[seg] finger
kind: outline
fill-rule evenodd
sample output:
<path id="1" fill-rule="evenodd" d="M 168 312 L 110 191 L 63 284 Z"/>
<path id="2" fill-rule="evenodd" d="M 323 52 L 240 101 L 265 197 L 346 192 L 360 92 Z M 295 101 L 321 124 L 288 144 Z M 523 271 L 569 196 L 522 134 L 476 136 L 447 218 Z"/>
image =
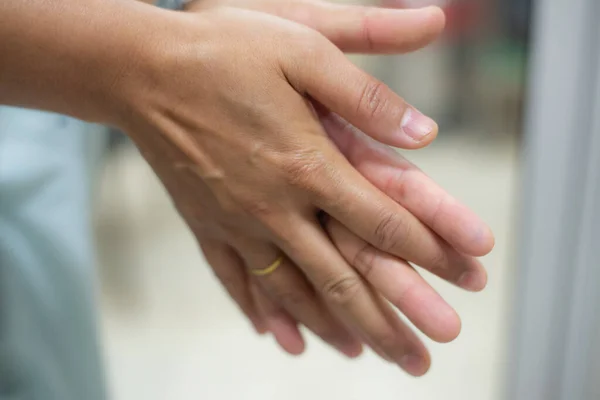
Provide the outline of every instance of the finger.
<path id="1" fill-rule="evenodd" d="M 375 352 L 378 356 L 387 361 L 394 364 L 394 360 L 389 357 L 384 351 L 367 337 L 358 327 L 354 325 L 352 321 L 348 319 L 347 315 L 342 315 L 337 308 L 323 300 L 323 303 L 338 320 L 356 337 L 358 341 L 365 344 Z"/>
<path id="2" fill-rule="evenodd" d="M 409 355 L 425 359 L 422 345 L 416 336 L 410 331 L 399 329 L 399 321 L 391 320 L 381 309 L 377 296 L 355 270 L 349 266 L 331 243 L 323 230 L 316 222 L 308 223 L 305 217 L 298 217 L 287 222 L 295 228 L 289 237 L 283 239 L 279 245 L 301 268 L 325 301 L 336 310 L 336 314 L 341 316 L 364 335 L 371 342 L 391 359 L 403 368 L 406 361 L 405 356 Z M 412 368 L 408 373 L 415 373 Z"/>
<path id="3" fill-rule="evenodd" d="M 378 294 L 377 298 L 383 313 L 384 313 L 390 322 L 396 326 L 396 329 L 403 331 L 408 338 L 415 343 L 415 347 L 419 350 L 408 353 L 403 357 L 401 364 L 406 371 L 415 376 L 422 376 L 429 370 L 431 363 L 430 355 L 427 349 L 410 328 L 403 322 L 399 319 L 397 313 L 392 308 L 387 301 Z"/>
<path id="4" fill-rule="evenodd" d="M 277 269 L 266 275 L 255 277 L 255 280 L 272 301 L 279 305 L 297 321 L 304 325 L 325 341 L 330 344 L 349 357 L 355 357 L 360 354 L 361 346 L 342 324 L 335 320 L 328 311 L 319 301 L 314 292 L 299 269 L 285 257 Z M 244 258 L 250 270 L 263 269 L 270 265 L 281 256 L 281 252 L 272 246 L 261 243 L 247 241 L 243 242 L 239 241 L 236 245 L 237 249 Z"/>
<path id="5" fill-rule="evenodd" d="M 391 324 L 401 331 L 406 331 L 406 334 L 417 341 L 417 346 L 421 348 L 418 356 L 407 355 L 403 359 L 402 364 L 402 368 L 414 376 L 420 376 L 426 373 L 430 366 L 431 362 L 429 353 L 425 347 L 418 340 L 407 326 L 401 321 L 397 317 L 395 313 L 389 306 L 385 300 L 378 298 L 377 301 L 383 314 Z M 383 359 L 389 362 L 394 362 L 384 351 L 384 350 L 373 342 L 356 328 L 352 327 L 351 322 L 341 318 L 346 325 L 358 337 L 365 343 L 379 356 Z"/>
<path id="6" fill-rule="evenodd" d="M 407 262 L 380 251 L 353 234 L 337 221 L 329 218 L 325 226 L 333 242 L 349 264 L 359 272 L 380 294 L 394 305 L 418 328 L 429 337 L 439 342 L 448 342 L 456 338 L 460 331 L 460 319 L 456 313 L 441 297 Z"/>
<path id="7" fill-rule="evenodd" d="M 488 226 L 473 212 L 450 195 L 419 169 L 391 148 L 375 141 L 335 114 L 329 112 L 321 113 L 321 121 L 328 135 L 348 160 L 366 179 L 409 211 L 460 252 L 477 257 L 488 254 L 494 248 L 494 237 Z"/>
<path id="8" fill-rule="evenodd" d="M 401 53 L 410 52 L 423 47 L 437 38 L 443 30 L 445 23 L 445 17 L 443 11 L 436 7 L 430 7 L 414 10 L 399 10 L 382 8 L 333 4 L 328 2 L 314 1 L 308 1 L 286 2 L 282 4 L 279 0 L 269 2 L 247 2 L 241 5 L 245 8 L 268 13 L 305 25 L 319 32 L 345 52 L 376 53 Z M 207 0 L 200 2 L 194 2 L 186 8 L 190 11 L 199 11 L 216 6 L 214 1 Z M 230 5 L 239 6 L 235 1 L 224 1 Z"/>
<path id="9" fill-rule="evenodd" d="M 409 52 L 422 48 L 437 38 L 443 30 L 445 23 L 445 17 L 443 11 L 436 7 L 428 7 L 420 9 L 406 10 L 387 9 L 383 8 L 335 4 L 321 1 L 292 3 L 287 7 L 281 7 L 277 15 L 306 25 L 316 30 L 322 34 L 344 52 L 377 53 L 402 53 Z"/>
<path id="10" fill-rule="evenodd" d="M 237 304 L 253 325 L 256 331 L 260 334 L 266 333 L 267 329 L 265 323 L 257 309 L 249 289 L 249 282 L 244 264 L 232 248 L 222 242 L 206 239 L 198 241 L 205 257 L 217 277 L 230 296 Z"/>
<path id="11" fill-rule="evenodd" d="M 265 322 L 268 329 L 273 335 L 278 344 L 283 350 L 292 355 L 299 355 L 303 353 L 305 349 L 305 342 L 298 328 L 295 320 L 284 310 L 269 299 L 255 282 L 251 282 L 250 289 L 253 297 L 262 318 Z"/>
<path id="12" fill-rule="evenodd" d="M 323 143 L 318 152 L 309 151 L 307 155 L 298 154 L 292 162 L 294 166 L 284 166 L 294 178 L 290 181 L 308 195 L 314 205 L 339 221 L 351 231 L 378 249 L 391 254 L 422 267 L 467 290 L 476 291 L 482 290 L 487 282 L 487 275 L 481 264 L 472 257 L 461 254 L 433 232 L 411 213 L 372 185 L 354 168 L 348 162 L 331 142 Z M 290 231 L 290 226 L 276 226 L 275 218 L 271 217 L 273 224 L 272 230 Z"/>
<path id="13" fill-rule="evenodd" d="M 360 342 L 365 344 L 381 358 L 387 362 L 394 363 L 394 360 L 387 355 L 384 350 L 373 342 L 364 334 L 360 330 L 353 327 L 351 321 L 345 321 L 348 328 L 355 336 Z M 340 318 L 341 321 L 344 321 L 344 318 Z M 362 349 L 361 352 L 362 355 Z"/>
<path id="14" fill-rule="evenodd" d="M 324 40 L 301 49 L 302 63 L 297 60 L 297 54 L 284 60 L 284 71 L 288 80 L 297 91 L 310 97 L 337 114 L 376 140 L 395 147 L 413 149 L 424 147 L 437 137 L 438 128 L 435 122 L 407 103 L 384 84 L 366 73 L 348 60 L 343 53 L 328 42 Z"/>

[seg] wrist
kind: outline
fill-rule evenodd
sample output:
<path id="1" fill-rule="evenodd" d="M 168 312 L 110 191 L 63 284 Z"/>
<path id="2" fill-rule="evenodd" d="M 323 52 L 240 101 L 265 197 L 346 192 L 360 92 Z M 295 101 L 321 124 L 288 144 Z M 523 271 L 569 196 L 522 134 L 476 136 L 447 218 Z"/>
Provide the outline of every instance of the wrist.
<path id="1" fill-rule="evenodd" d="M 106 109 L 105 114 L 110 116 L 112 125 L 120 128 L 131 136 L 137 132 L 144 134 L 145 129 L 158 122 L 157 113 L 167 112 L 169 108 L 176 107 L 182 100 L 175 88 L 185 84 L 181 76 L 190 77 L 182 73 L 182 69 L 190 57 L 198 58 L 197 75 L 202 76 L 202 61 L 206 48 L 203 44 L 208 32 L 215 29 L 204 18 L 186 13 L 166 11 L 156 7 L 149 7 L 153 10 L 145 10 L 146 15 L 140 20 L 142 25 L 137 35 L 131 38 L 125 48 L 130 63 L 123 63 L 120 68 L 122 72 L 112 80 L 113 84 L 104 86 L 104 98 L 112 100 L 112 107 Z"/>
<path id="2" fill-rule="evenodd" d="M 91 84 L 92 97 L 95 101 L 92 120 L 123 128 L 128 124 L 128 119 L 134 115 L 139 104 L 143 103 L 143 97 L 148 87 L 152 86 L 153 73 L 160 62 L 160 55 L 157 51 L 162 41 L 162 31 L 164 24 L 164 16 L 172 13 L 151 5 L 134 2 L 123 2 L 122 8 L 113 10 L 120 13 L 118 21 L 108 19 L 112 26 L 111 32 L 103 38 L 102 47 L 106 49 L 106 53 L 97 52 L 99 56 L 96 69 L 98 78 Z"/>
<path id="3" fill-rule="evenodd" d="M 125 89 L 136 80 L 136 65 L 144 63 L 145 48 L 155 40 L 152 26 L 161 27 L 154 22 L 163 14 L 176 14 L 136 1 L 108 0 L 84 0 L 72 1 L 67 4 L 60 0 L 33 0 L 26 2 L 0 4 L 0 104 L 34 108 L 70 115 L 84 120 L 111 124 L 120 119 L 125 103 Z"/>
<path id="4" fill-rule="evenodd" d="M 144 109 L 156 92 L 152 90 L 155 86 L 159 77 L 163 78 L 163 69 L 171 49 L 179 44 L 167 38 L 174 36 L 168 34 L 173 26 L 178 27 L 176 19 L 181 14 L 164 10 L 151 4 L 145 4 L 141 2 L 118 1 L 114 3 L 104 0 L 100 0 L 113 5 L 106 12 L 114 17 L 105 16 L 101 22 L 106 32 L 98 43 L 87 45 L 93 50 L 87 60 L 93 73 L 85 86 L 87 91 L 81 98 L 90 99 L 90 107 L 85 108 L 76 117 L 93 122 L 98 122 L 118 127 L 127 132 L 141 114 L 146 114 Z"/>
<path id="5" fill-rule="evenodd" d="M 123 25 L 116 29 L 111 36 L 106 38 L 105 45 L 110 55 L 99 60 L 98 68 L 103 70 L 98 72 L 100 78 L 93 89 L 97 95 L 95 105 L 96 121 L 108 124 L 124 129 L 128 123 L 128 119 L 135 115 L 138 105 L 142 103 L 146 88 L 152 85 L 152 73 L 160 59 L 156 50 L 162 40 L 163 16 L 171 13 L 152 5 L 135 2 L 125 2 L 127 7 L 121 11 Z"/>

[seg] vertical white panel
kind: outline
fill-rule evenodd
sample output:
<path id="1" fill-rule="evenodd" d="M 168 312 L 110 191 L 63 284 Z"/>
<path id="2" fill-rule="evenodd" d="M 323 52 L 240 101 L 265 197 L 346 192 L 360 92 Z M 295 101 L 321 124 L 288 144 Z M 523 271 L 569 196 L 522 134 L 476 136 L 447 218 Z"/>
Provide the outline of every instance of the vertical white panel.
<path id="1" fill-rule="evenodd" d="M 514 331 L 508 375 L 510 379 L 506 398 L 512 400 L 576 400 L 599 399 L 593 395 L 595 382 L 600 376 L 590 373 L 593 367 L 595 346 L 600 345 L 597 336 L 600 282 L 600 96 L 600 37 L 597 20 L 600 15 L 600 2 L 596 0 L 538 0 L 536 4 L 532 59 L 529 81 L 528 116 L 522 160 L 524 167 L 519 267 L 515 283 L 518 289 L 514 305 Z"/>

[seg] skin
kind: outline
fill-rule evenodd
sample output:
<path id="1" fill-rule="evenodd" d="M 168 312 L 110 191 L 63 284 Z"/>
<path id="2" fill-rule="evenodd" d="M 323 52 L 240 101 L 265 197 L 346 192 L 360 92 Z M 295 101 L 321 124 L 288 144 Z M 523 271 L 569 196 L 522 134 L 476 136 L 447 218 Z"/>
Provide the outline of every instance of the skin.
<path id="1" fill-rule="evenodd" d="M 296 320 L 348 355 L 360 353 L 359 339 L 415 376 L 423 374 L 429 366 L 429 354 L 413 332 L 400 321 L 385 299 L 393 302 L 430 337 L 444 342 L 457 336 L 460 326 L 456 314 L 421 280 L 407 262 L 421 266 L 466 289 L 479 290 L 485 286 L 486 273 L 475 258 L 492 250 L 493 237 L 483 223 L 403 161 L 385 156 L 379 165 L 373 155 L 383 155 L 385 150 L 351 138 L 360 131 L 387 145 L 416 149 L 429 143 L 437 133 L 437 126 L 382 84 L 350 63 L 341 51 L 400 52 L 416 48 L 434 38 L 444 22 L 437 8 L 411 14 L 400 11 L 296 3 L 269 14 L 236 7 L 215 5 L 200 12 L 176 13 L 135 2 L 116 0 L 80 0 L 74 3 L 55 0 L 0 2 L 0 104 L 37 108 L 68 114 L 85 120 L 114 125 L 127 132 L 168 190 L 173 202 L 197 238 L 215 272 L 257 327 L 264 321 L 287 351 L 299 353 Z M 249 281 L 247 270 L 264 268 L 281 254 L 287 255 L 284 263 L 273 275 Z M 311 10 L 328 11 L 331 19 L 318 17 Z M 416 28 L 401 35 L 404 26 Z M 326 222 L 318 218 L 319 212 L 328 216 Z"/>
<path id="2" fill-rule="evenodd" d="M 336 115 L 320 108 L 320 118 L 326 132 L 352 165 L 373 184 L 416 216 L 461 254 L 481 255 L 490 250 L 477 247 L 478 236 L 490 234 L 483 222 L 466 207 L 458 202 L 409 162 L 390 149 L 376 142 Z M 235 246 L 230 243 L 199 239 L 206 257 L 229 292 L 260 333 L 270 329 L 284 350 L 299 355 L 304 349 L 304 343 L 296 324 L 300 322 L 349 356 L 357 356 L 361 351 L 358 341 L 366 342 L 384 358 L 392 360 L 392 356 L 350 323 L 349 330 L 357 340 L 348 342 L 347 336 L 336 333 L 347 341 L 331 340 L 332 335 L 322 333 L 332 329 L 331 325 L 310 317 L 293 318 L 296 313 L 308 314 L 297 308 L 314 308 L 319 299 L 312 299 L 310 285 L 306 285 L 301 278 L 279 270 L 267 277 L 251 278 L 246 272 L 261 247 L 258 243 Z M 235 6 L 263 11 L 305 24 L 327 35 L 341 50 L 380 53 L 414 50 L 436 39 L 444 22 L 435 8 L 400 14 L 404 20 L 386 25 L 389 11 L 365 7 L 343 6 L 311 1 L 195 1 L 187 9 L 196 12 L 214 7 Z M 451 307 L 434 291 L 406 261 L 379 250 L 359 238 L 337 221 L 328 218 L 325 228 L 343 256 L 359 273 L 358 279 L 365 279 L 427 335 L 436 341 L 448 342 L 460 333 L 460 319 Z M 455 282 L 462 278 L 460 285 L 469 290 L 482 290 L 487 278 L 475 259 L 471 258 L 472 274 L 458 278 L 447 271 L 432 271 L 443 278 Z M 418 356 L 405 358 L 401 365 L 416 376 L 425 373 L 429 364 L 429 356 L 421 348 Z M 394 314 L 387 303 L 379 303 L 382 312 L 402 333 L 404 343 L 418 341 L 410 331 Z M 256 268 L 264 267 L 278 255 L 267 250 Z M 408 149 L 424 146 L 426 142 L 401 146 Z M 368 41 L 359 27 L 371 31 Z M 347 320 L 334 311 L 333 320 Z M 333 15 L 343 15 L 338 26 L 330 21 L 339 21 Z M 493 239 L 487 245 L 491 251 Z M 373 328 L 377 321 L 369 321 Z M 286 284 L 294 279 L 296 284 Z"/>

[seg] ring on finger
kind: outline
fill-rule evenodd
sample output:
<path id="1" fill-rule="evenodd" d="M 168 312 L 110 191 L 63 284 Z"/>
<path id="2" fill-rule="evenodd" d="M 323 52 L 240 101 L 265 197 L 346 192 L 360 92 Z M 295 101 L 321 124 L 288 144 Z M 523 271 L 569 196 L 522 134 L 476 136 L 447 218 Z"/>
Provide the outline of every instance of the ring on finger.
<path id="1" fill-rule="evenodd" d="M 280 255 L 275 261 L 265 268 L 261 269 L 254 269 L 249 271 L 255 276 L 266 276 L 271 274 L 277 270 L 281 265 L 284 259 L 284 255 Z"/>

